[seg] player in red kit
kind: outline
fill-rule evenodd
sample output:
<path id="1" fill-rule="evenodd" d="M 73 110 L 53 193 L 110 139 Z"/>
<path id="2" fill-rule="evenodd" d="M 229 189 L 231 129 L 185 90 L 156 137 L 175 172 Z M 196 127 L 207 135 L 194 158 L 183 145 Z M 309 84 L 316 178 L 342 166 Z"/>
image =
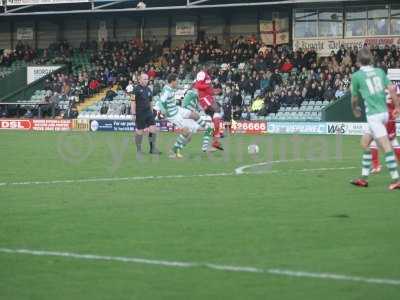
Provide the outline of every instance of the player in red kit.
<path id="1" fill-rule="evenodd" d="M 397 139 L 396 130 L 396 114 L 395 107 L 389 95 L 387 97 L 387 103 L 389 115 L 389 120 L 386 126 L 388 137 L 392 144 L 397 160 L 400 161 L 400 146 Z M 377 145 L 375 141 L 373 141 L 370 146 L 372 157 L 372 166 L 371 173 L 379 173 L 382 168 L 379 159 L 379 154 Z M 398 95 L 400 95 L 400 84 L 397 84 L 396 89 Z"/>
<path id="2" fill-rule="evenodd" d="M 212 117 L 214 127 L 213 134 L 213 141 L 212 146 L 217 149 L 223 150 L 220 140 L 221 134 L 220 135 L 222 117 L 221 114 L 221 110 L 217 102 L 215 102 L 214 95 L 218 93 L 218 91 L 213 89 L 211 81 L 211 78 L 206 70 L 204 70 L 197 73 L 196 80 L 193 86 L 198 92 L 200 105 L 204 111 Z"/>

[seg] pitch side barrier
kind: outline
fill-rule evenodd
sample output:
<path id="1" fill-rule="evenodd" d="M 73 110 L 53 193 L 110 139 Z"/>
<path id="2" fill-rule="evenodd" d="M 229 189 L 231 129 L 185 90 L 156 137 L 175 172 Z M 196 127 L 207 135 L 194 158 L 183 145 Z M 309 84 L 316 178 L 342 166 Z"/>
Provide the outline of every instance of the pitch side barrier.
<path id="1" fill-rule="evenodd" d="M 368 127 L 367 123 L 360 122 L 277 122 L 255 121 L 235 121 L 231 123 L 225 123 L 223 126 L 233 134 L 295 134 L 318 135 L 351 135 L 360 136 L 366 131 Z M 0 119 L 0 130 L 46 131 L 87 131 L 96 132 L 100 131 L 117 132 L 134 132 L 136 123 L 132 120 L 84 119 L 76 119 L 72 120 L 64 119 Z M 173 124 L 165 120 L 157 121 L 157 126 L 161 132 L 175 132 L 176 130 Z M 400 133 L 400 126 L 397 126 L 398 135 Z"/>

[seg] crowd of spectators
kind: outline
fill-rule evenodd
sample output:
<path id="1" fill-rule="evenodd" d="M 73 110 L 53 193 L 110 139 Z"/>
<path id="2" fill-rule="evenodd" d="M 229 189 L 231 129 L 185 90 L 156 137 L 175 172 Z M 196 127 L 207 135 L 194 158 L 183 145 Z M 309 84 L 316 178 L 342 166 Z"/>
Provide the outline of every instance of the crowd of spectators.
<path id="1" fill-rule="evenodd" d="M 30 46 L 19 41 L 16 46 L 14 50 L 8 50 L 8 49 L 0 51 L 0 66 L 5 67 L 11 67 L 14 62 L 17 61 L 23 61 L 27 63 L 32 61 L 33 60 L 34 60 L 37 55 L 37 51 Z"/>
<path id="2" fill-rule="evenodd" d="M 358 49 L 341 47 L 336 53 L 332 52 L 329 57 L 319 57 L 314 49 L 300 50 L 293 51 L 289 46 L 267 47 L 253 36 L 232 39 L 224 48 L 216 38 L 186 42 L 179 47 L 171 48 L 171 38 L 167 37 L 163 43 L 159 43 L 155 38 L 144 42 L 137 40 L 118 42 L 109 41 L 82 43 L 79 49 L 73 50 L 66 42 L 54 44 L 52 49 L 45 50 L 38 61 L 50 59 L 48 52 L 57 53 L 54 59 L 62 63 L 70 63 L 74 51 L 87 52 L 91 53 L 90 62 L 93 67 L 90 71 L 82 71 L 76 76 L 71 75 L 70 69 L 66 74 L 55 75 L 46 82 L 49 100 L 52 97 L 71 99 L 72 103 L 78 103 L 103 88 L 115 86 L 124 90 L 130 89 L 136 84 L 140 73 L 145 72 L 149 75 L 151 86 L 156 94 L 162 88 L 154 82 L 165 80 L 169 73 L 176 73 L 181 80 L 193 81 L 198 71 L 206 66 L 213 79 L 213 85 L 223 90 L 223 103 L 225 115 L 239 117 L 245 112 L 254 111 L 251 104 L 256 100 L 263 105 L 257 105 L 256 112 L 262 116 L 277 112 L 281 106 L 300 106 L 304 100 L 321 100 L 332 101 L 341 97 L 349 91 L 351 75 L 356 69 L 356 57 Z M 400 68 L 400 49 L 393 45 L 382 48 L 373 47 L 372 51 L 376 59 L 376 65 L 384 69 L 391 68 Z M 35 56 L 35 52 L 28 47 L 20 47 L 13 52 L 18 58 Z"/>
<path id="3" fill-rule="evenodd" d="M 0 49 L 0 67 L 11 67 L 14 62 L 23 62 L 27 64 L 38 65 L 56 64 L 60 64 L 69 65 L 71 62 L 71 58 L 73 54 L 73 50 L 70 46 L 66 41 L 62 41 L 51 44 L 48 48 L 42 49 L 35 49 L 31 46 L 29 44 L 18 41 L 16 45 L 14 50 L 6 49 Z"/>
<path id="4" fill-rule="evenodd" d="M 246 39 L 241 38 L 231 40 L 229 48 L 223 49 L 216 39 L 185 43 L 182 47 L 174 49 L 162 56 L 161 64 L 167 72 L 161 72 L 160 77 L 169 72 L 177 72 L 181 79 L 186 78 L 193 79 L 200 67 L 210 61 L 214 61 L 217 67 L 209 69 L 217 87 L 224 86 L 224 93 L 225 97 L 224 108 L 226 117 L 232 115 L 238 118 L 247 112 L 253 111 L 252 104 L 254 100 L 262 100 L 263 104 L 254 111 L 264 116 L 278 111 L 281 106 L 300 106 L 304 100 L 325 101 L 333 101 L 342 97 L 349 91 L 351 78 L 351 74 L 357 70 L 356 59 L 358 49 L 341 47 L 336 53 L 332 52 L 329 57 L 319 57 L 314 49 L 301 50 L 293 51 L 289 46 L 267 47 L 254 37 Z M 382 48 L 377 46 L 371 48 L 376 62 L 376 66 L 384 69 L 400 67 L 400 49 L 394 45 Z M 250 101 L 246 101 L 246 95 L 250 95 Z"/>
<path id="5" fill-rule="evenodd" d="M 241 117 L 244 113 L 253 111 L 252 104 L 254 100 L 262 100 L 263 105 L 257 107 L 256 112 L 264 116 L 278 111 L 281 106 L 300 106 L 304 100 L 325 101 L 333 101 L 342 97 L 349 91 L 351 78 L 351 74 L 357 70 L 356 59 L 358 49 L 341 47 L 336 53 L 332 52 L 329 57 L 319 57 L 314 49 L 300 50 L 294 51 L 288 46 L 266 47 L 253 36 L 246 39 L 242 37 L 231 40 L 228 47 L 223 48 L 215 37 L 203 41 L 185 42 L 182 46 L 171 49 L 165 49 L 158 58 L 153 56 L 158 51 L 149 51 L 144 48 L 135 49 L 127 43 L 113 47 L 106 57 L 102 52 L 102 58 L 106 58 L 102 64 L 105 71 L 114 74 L 115 82 L 120 84 L 121 88 L 125 89 L 129 79 L 135 82 L 139 73 L 143 71 L 148 73 L 150 79 L 157 78 L 164 80 L 169 73 L 173 72 L 178 74 L 179 79 L 193 81 L 198 71 L 206 65 L 210 65 L 209 70 L 216 88 L 223 88 L 225 115 Z M 372 51 L 375 57 L 376 65 L 384 69 L 400 67 L 400 50 L 394 45 L 382 48 L 378 47 L 372 47 Z"/>

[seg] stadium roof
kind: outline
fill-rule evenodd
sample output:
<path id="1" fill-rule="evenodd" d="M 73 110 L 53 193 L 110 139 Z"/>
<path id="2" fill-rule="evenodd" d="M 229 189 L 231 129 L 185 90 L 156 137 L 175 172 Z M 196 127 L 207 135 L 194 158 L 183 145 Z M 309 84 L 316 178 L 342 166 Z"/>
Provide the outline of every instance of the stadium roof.
<path id="1" fill-rule="evenodd" d="M 0 17 L 12 16 L 43 15 L 68 14 L 89 13 L 134 12 L 138 13 L 145 12 L 176 10 L 184 10 L 207 9 L 237 7 L 253 7 L 262 6 L 285 5 L 309 4 L 318 3 L 334 3 L 338 4 L 352 2 L 367 2 L 360 0 L 266 0 L 250 0 L 246 2 L 239 0 L 141 0 L 146 4 L 146 8 L 137 8 L 138 0 L 117 0 L 115 1 L 99 0 L 4 0 L 0 0 L 0 4 L 3 1 L 3 7 L 0 7 Z"/>

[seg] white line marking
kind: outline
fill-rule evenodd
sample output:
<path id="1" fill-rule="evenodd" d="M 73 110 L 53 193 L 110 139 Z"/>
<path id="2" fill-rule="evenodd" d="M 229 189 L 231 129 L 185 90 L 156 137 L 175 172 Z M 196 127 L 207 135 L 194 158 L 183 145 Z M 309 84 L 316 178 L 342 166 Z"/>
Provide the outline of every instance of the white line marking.
<path id="1" fill-rule="evenodd" d="M 209 269 L 229 272 L 252 273 L 259 273 L 289 277 L 312 278 L 341 281 L 358 282 L 372 284 L 400 286 L 400 279 L 377 278 L 373 278 L 330 273 L 321 273 L 301 271 L 297 271 L 271 268 L 272 269 L 267 269 L 251 267 L 224 265 L 209 263 L 188 262 L 157 260 L 132 257 L 110 256 L 106 256 L 90 254 L 82 254 L 67 252 L 60 252 L 24 249 L 20 249 L 0 248 L 0 253 L 17 254 L 21 254 L 39 256 L 51 256 L 71 258 L 85 260 L 112 261 L 152 265 L 165 267 L 186 268 L 195 268 L 204 267 Z"/>
<path id="2" fill-rule="evenodd" d="M 344 170 L 348 170 L 355 169 L 358 167 L 352 166 L 348 167 L 342 167 L 324 168 L 306 169 L 296 170 L 294 171 L 301 172 L 306 172 L 323 171 L 329 171 Z"/>
<path id="3" fill-rule="evenodd" d="M 172 179 L 190 178 L 197 177 L 210 177 L 231 176 L 235 175 L 233 172 L 231 173 L 219 173 L 197 174 L 192 174 L 184 175 L 186 174 L 152 176 L 121 177 L 99 178 L 75 179 L 62 180 L 42 181 L 37 181 L 15 182 L 4 182 L 0 183 L 0 187 L 3 186 L 33 185 L 50 185 L 57 184 L 80 183 L 101 182 L 124 181 L 132 181 L 149 180 Z"/>
<path id="4" fill-rule="evenodd" d="M 292 160 L 283 160 L 269 161 L 241 166 L 235 169 L 235 174 L 239 175 L 255 173 L 261 173 L 259 172 L 245 172 L 246 169 L 262 166 L 271 166 L 274 164 L 285 163 L 296 162 L 313 161 L 317 162 L 320 160 L 310 159 L 294 159 Z M 356 167 L 346 167 L 342 168 L 326 168 L 312 169 L 294 170 L 291 171 L 301 171 L 306 172 L 310 171 L 341 170 L 353 169 Z M 338 158 L 336 158 L 331 158 L 328 160 L 334 160 Z M 271 173 L 269 172 L 263 172 L 266 173 Z M 321 162 L 323 161 L 322 159 Z"/>
<path id="5" fill-rule="evenodd" d="M 244 172 L 246 169 L 255 167 L 260 166 L 264 166 L 271 165 L 279 163 L 295 162 L 298 161 L 305 161 L 303 160 L 298 159 L 294 160 L 282 160 L 270 161 L 258 163 L 246 165 L 239 167 L 235 169 L 235 173 L 238 175 L 246 174 L 248 172 Z"/>
<path id="6" fill-rule="evenodd" d="M 266 165 L 270 163 L 285 162 L 283 161 L 274 161 L 276 162 L 263 163 L 245 166 L 236 169 L 235 172 L 227 173 L 216 173 L 194 174 L 186 174 L 151 176 L 121 177 L 107 178 L 98 178 L 76 179 L 61 180 L 43 181 L 10 182 L 0 182 L 0 187 L 11 186 L 43 185 L 68 184 L 84 183 L 99 182 L 109 182 L 132 181 L 152 180 L 175 179 L 180 179 L 200 177 L 223 177 L 230 176 L 263 174 L 267 175 L 277 173 L 304 172 L 326 171 L 345 170 L 354 169 L 357 167 L 347 167 L 325 168 L 303 169 L 281 170 L 263 171 L 245 172 L 243 171 L 245 167 L 247 168 L 255 166 Z"/>
<path id="7" fill-rule="evenodd" d="M 178 262 L 170 261 L 154 260 L 139 258 L 130 257 L 108 256 L 104 256 L 89 254 L 81 254 L 66 252 L 42 251 L 38 250 L 18 249 L 0 248 L 0 252 L 6 253 L 17 254 L 24 254 L 38 256 L 52 256 L 73 258 L 87 260 L 99 260 L 110 261 L 129 262 L 143 264 L 149 264 L 165 266 L 172 267 L 193 267 L 196 266 L 192 263 Z"/>

